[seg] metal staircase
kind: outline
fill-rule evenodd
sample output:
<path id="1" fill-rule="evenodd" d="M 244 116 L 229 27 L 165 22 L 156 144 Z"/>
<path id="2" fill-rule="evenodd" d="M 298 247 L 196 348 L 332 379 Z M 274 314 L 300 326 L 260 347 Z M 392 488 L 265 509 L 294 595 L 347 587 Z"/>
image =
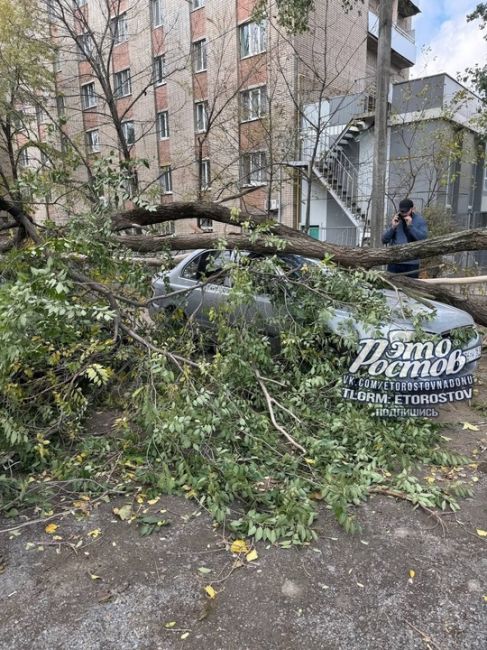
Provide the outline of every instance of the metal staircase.
<path id="1" fill-rule="evenodd" d="M 350 159 L 345 152 L 358 135 L 368 128 L 367 122 L 355 119 L 350 121 L 335 139 L 333 143 L 317 162 L 313 170 L 315 174 L 345 213 L 353 225 L 359 228 L 363 228 L 366 220 L 366 215 L 359 203 L 359 198 L 365 196 L 365 191 L 361 191 L 359 184 L 359 172 L 357 167 Z"/>

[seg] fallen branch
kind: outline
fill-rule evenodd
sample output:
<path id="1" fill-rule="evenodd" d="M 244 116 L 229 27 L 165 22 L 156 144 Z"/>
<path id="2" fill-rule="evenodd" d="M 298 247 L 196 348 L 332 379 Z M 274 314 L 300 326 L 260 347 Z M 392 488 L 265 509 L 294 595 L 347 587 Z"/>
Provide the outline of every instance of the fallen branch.
<path id="1" fill-rule="evenodd" d="M 0 225 L 0 231 L 4 231 L 12 229 L 17 228 L 19 227 L 19 223 L 16 221 L 12 221 L 14 222 L 9 222 L 1 224 Z"/>
<path id="2" fill-rule="evenodd" d="M 467 277 L 453 278 L 425 278 L 421 281 L 428 284 L 443 285 L 466 285 L 482 283 L 487 283 L 487 275 L 480 276 Z"/>
<path id="3" fill-rule="evenodd" d="M 137 342 L 149 350 L 160 354 L 167 357 L 170 360 L 182 371 L 181 364 L 185 364 L 195 368 L 199 367 L 197 364 L 186 358 L 155 346 L 126 325 L 121 322 L 120 328 L 129 336 Z"/>
<path id="4" fill-rule="evenodd" d="M 305 454 L 307 453 L 304 447 L 301 446 L 282 426 L 277 423 L 272 405 L 275 404 L 278 406 L 282 406 L 272 397 L 271 397 L 264 383 L 260 374 L 256 371 L 257 380 L 261 388 L 265 398 L 272 423 L 277 430 L 295 447 Z M 286 412 L 290 413 L 288 409 L 284 409 Z M 294 418 L 298 418 L 292 414 Z"/>
<path id="5" fill-rule="evenodd" d="M 27 215 L 15 205 L 0 197 L 0 210 L 3 210 L 9 213 L 15 220 L 19 227 L 23 228 L 29 237 L 37 244 L 41 243 L 41 238 L 38 233 L 37 230 L 30 217 Z"/>
<path id="6" fill-rule="evenodd" d="M 435 511 L 428 507 L 414 501 L 411 496 L 403 492 L 398 491 L 387 488 L 383 486 L 375 486 L 370 488 L 369 492 L 372 493 L 382 494 L 387 496 L 391 496 L 398 499 L 405 500 L 420 508 L 424 511 L 442 526 L 443 535 L 446 529 L 445 525 L 439 515 Z"/>

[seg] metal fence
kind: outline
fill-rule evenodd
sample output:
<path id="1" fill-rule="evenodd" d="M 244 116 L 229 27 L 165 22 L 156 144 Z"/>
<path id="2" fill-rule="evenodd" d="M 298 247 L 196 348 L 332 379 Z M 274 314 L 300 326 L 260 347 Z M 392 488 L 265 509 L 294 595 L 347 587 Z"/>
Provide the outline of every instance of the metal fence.
<path id="1" fill-rule="evenodd" d="M 357 228 L 353 227 L 325 227 L 319 226 L 319 234 L 316 230 L 316 238 L 329 243 L 346 246 L 357 246 Z"/>

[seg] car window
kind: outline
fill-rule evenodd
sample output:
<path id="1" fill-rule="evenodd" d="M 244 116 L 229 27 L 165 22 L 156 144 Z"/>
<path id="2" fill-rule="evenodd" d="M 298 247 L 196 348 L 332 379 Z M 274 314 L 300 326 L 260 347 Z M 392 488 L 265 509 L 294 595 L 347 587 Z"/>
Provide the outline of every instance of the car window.
<path id="1" fill-rule="evenodd" d="M 189 262 L 183 269 L 181 275 L 183 278 L 192 280 L 197 281 L 198 279 L 198 271 L 201 261 L 202 255 L 198 255 Z"/>
<path id="2" fill-rule="evenodd" d="M 213 283 L 220 284 L 224 284 L 227 273 L 223 271 L 228 265 L 232 258 L 232 251 L 206 251 L 189 262 L 183 270 L 182 275 L 184 278 L 200 282 L 205 280 L 209 280 Z M 215 276 L 213 280 L 211 276 Z"/>

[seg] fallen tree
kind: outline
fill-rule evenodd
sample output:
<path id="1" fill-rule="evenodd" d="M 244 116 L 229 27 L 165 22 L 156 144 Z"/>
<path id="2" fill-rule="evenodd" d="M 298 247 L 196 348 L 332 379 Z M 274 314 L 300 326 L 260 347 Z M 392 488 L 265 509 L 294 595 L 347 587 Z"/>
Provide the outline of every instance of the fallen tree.
<path id="1" fill-rule="evenodd" d="M 233 226 L 244 226 L 249 232 L 257 226 L 267 226 L 269 232 L 282 239 L 283 243 L 274 243 L 265 240 L 255 241 L 251 234 L 223 234 L 229 248 L 242 248 L 262 252 L 269 252 L 281 250 L 311 257 L 321 258 L 331 254 L 337 264 L 347 267 L 361 267 L 366 269 L 385 264 L 460 252 L 487 249 L 487 229 L 479 229 L 459 232 L 400 246 L 377 249 L 341 246 L 318 241 L 301 232 L 269 220 L 266 216 L 238 214 L 220 204 L 173 203 L 168 205 L 158 206 L 156 210 L 134 209 L 112 217 L 113 231 L 117 232 L 137 226 L 148 226 L 166 222 L 187 219 L 209 219 Z M 132 249 L 141 252 L 154 252 L 168 248 L 175 250 L 203 248 L 212 248 L 221 241 L 223 235 L 199 233 L 190 235 L 164 236 L 128 236 L 117 240 Z"/>
<path id="2" fill-rule="evenodd" d="M 346 530 L 356 530 L 353 508 L 373 493 L 394 493 L 424 508 L 456 506 L 456 498 L 467 493 L 465 485 L 421 485 L 410 469 L 418 463 L 453 464 L 464 460 L 441 447 L 440 435 L 431 421 L 376 419 L 373 410 L 342 398 L 342 382 L 357 346 L 353 336 L 335 336 L 328 325 L 334 307 L 345 306 L 354 319 L 377 327 L 387 319 L 388 309 L 381 287 L 383 276 L 360 269 L 391 257 L 397 251 L 372 251 L 327 245 L 261 217 L 239 214 L 220 205 L 178 204 L 111 215 L 101 211 L 62 227 L 38 226 L 20 208 L 3 201 L 0 206 L 7 210 L 5 252 L 0 259 L 0 463 L 8 478 L 0 480 L 0 512 L 4 496 L 6 510 L 38 495 L 46 503 L 46 493 L 56 481 L 74 481 L 81 492 L 137 489 L 150 494 L 182 490 L 235 535 L 295 545 L 312 540 L 316 534 L 313 527 L 320 501 L 328 504 Z M 337 265 L 333 275 L 310 269 L 303 280 L 271 283 L 276 304 L 285 305 L 290 318 L 278 323 L 281 345 L 277 354 L 257 323 L 240 322 L 236 329 L 222 311 L 213 310 L 211 337 L 179 313 L 161 314 L 155 325 L 147 318 L 154 258 L 133 257 L 132 250 L 158 253 L 159 268 L 168 268 L 174 259 L 168 250 L 235 245 L 261 252 L 289 250 L 313 257 L 330 257 Z M 204 216 L 224 224 L 229 233 L 162 237 L 151 233 L 149 227 L 165 221 Z M 117 409 L 119 435 L 112 440 L 86 437 L 86 420 L 99 408 Z M 235 290 L 224 307 L 240 309 L 251 303 L 259 286 L 259 274 L 233 268 Z M 453 293 L 449 300 L 469 309 L 484 323 L 487 316 L 480 306 Z M 411 292 L 426 291 L 419 281 L 391 276 L 385 279 Z M 34 472 L 52 472 L 53 480 L 28 481 Z M 123 234 L 133 226 L 149 230 L 142 235 Z M 427 295 L 447 290 L 435 285 L 427 288 Z M 27 478 L 14 476 L 13 468 L 27 472 Z M 445 240 L 433 245 L 445 252 Z M 260 273 L 265 279 L 265 261 L 261 261 Z"/>
<path id="3" fill-rule="evenodd" d="M 487 249 L 487 229 L 478 229 L 453 233 L 405 245 L 377 249 L 341 246 L 315 240 L 303 233 L 268 219 L 265 215 L 252 215 L 240 213 L 221 204 L 184 202 L 158 206 L 154 209 L 136 208 L 111 216 L 111 229 L 113 233 L 113 241 L 138 253 L 145 254 L 171 250 L 176 251 L 219 247 L 224 239 L 226 247 L 265 253 L 284 251 L 314 258 L 330 256 L 336 264 L 344 267 L 369 269 L 393 262 L 402 262 L 413 259 L 421 259 L 460 252 Z M 468 311 L 479 324 L 487 326 L 487 302 L 479 298 L 460 294 L 439 283 L 425 285 L 422 281 L 391 275 L 388 280 L 400 288 L 421 293 L 424 297 L 439 300 Z M 160 235 L 147 233 L 139 235 L 122 234 L 126 229 L 143 228 L 173 221 L 204 219 L 211 219 L 236 230 L 222 233 L 194 233 L 186 235 Z M 8 224 L 9 229 L 19 229 L 23 237 L 28 236 L 39 244 L 41 238 L 31 218 L 7 201 L 0 199 L 0 207 L 14 217 L 15 221 Z M 8 250 L 21 241 L 21 236 L 3 243 L 4 250 Z M 155 260 L 151 259 L 150 264 L 155 265 Z"/>

